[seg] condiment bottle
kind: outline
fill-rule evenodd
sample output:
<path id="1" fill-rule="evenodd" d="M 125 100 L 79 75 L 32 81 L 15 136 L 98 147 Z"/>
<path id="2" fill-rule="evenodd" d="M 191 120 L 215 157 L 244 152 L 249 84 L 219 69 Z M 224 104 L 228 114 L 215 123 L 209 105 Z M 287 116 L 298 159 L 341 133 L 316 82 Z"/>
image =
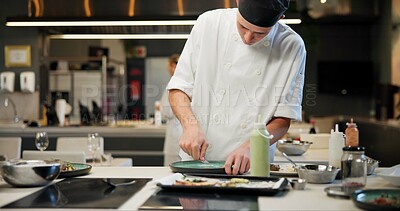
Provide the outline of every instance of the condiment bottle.
<path id="1" fill-rule="evenodd" d="M 156 126 L 161 126 L 162 124 L 162 118 L 161 109 L 161 105 L 160 101 L 156 101 L 154 107 L 155 107 L 154 122 Z"/>
<path id="2" fill-rule="evenodd" d="M 346 137 L 346 146 L 350 146 L 357 147 L 359 144 L 359 131 L 358 131 L 356 123 L 353 122 L 353 118 L 351 118 L 351 122 L 350 123 L 346 123 L 347 127 L 345 131 Z"/>
<path id="3" fill-rule="evenodd" d="M 316 134 L 317 133 L 316 130 L 315 125 L 315 121 L 314 120 L 310 120 L 310 124 L 313 126 L 310 128 L 309 134 Z"/>
<path id="4" fill-rule="evenodd" d="M 251 134 L 250 139 L 250 172 L 252 176 L 263 176 L 270 177 L 270 160 L 269 155 L 270 141 L 273 137 L 273 135 L 270 135 L 266 128 L 266 124 L 261 122 L 261 116 L 259 116 L 258 122 L 254 124 L 254 128 Z"/>
<path id="5" fill-rule="evenodd" d="M 365 187 L 367 180 L 367 163 L 365 155 L 365 147 L 360 147 L 347 146 L 343 148 L 343 155 L 341 160 L 342 182 L 343 190 L 347 193 L 351 193 L 358 189 Z"/>
<path id="6" fill-rule="evenodd" d="M 332 128 L 331 133 L 331 135 L 329 141 L 329 165 L 340 168 L 341 164 L 341 158 L 343 153 L 342 150 L 344 146 L 345 142 L 344 136 L 343 132 L 339 132 L 338 125 L 337 123 L 335 126 L 335 132 Z"/>

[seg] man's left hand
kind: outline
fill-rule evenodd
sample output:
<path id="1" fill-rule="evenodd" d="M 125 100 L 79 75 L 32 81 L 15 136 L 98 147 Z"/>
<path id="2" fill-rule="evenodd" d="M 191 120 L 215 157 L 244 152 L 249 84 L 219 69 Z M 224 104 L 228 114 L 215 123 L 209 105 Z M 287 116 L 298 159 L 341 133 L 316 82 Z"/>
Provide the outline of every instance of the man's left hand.
<path id="1" fill-rule="evenodd" d="M 235 150 L 228 156 L 224 166 L 225 170 L 225 172 L 229 175 L 234 175 L 243 174 L 249 171 L 250 169 L 250 143 L 248 140 L 247 142 L 243 144 L 238 148 Z"/>

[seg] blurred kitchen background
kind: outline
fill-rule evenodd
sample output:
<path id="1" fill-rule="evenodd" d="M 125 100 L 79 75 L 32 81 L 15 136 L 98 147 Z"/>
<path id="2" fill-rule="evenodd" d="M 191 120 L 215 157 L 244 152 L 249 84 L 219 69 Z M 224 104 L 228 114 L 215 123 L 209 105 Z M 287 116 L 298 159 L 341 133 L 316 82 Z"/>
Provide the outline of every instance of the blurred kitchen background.
<path id="1" fill-rule="evenodd" d="M 15 73 L 14 92 L 1 92 L 0 97 L 2 103 L 7 96 L 12 96 L 21 119 L 38 120 L 43 117 L 42 108 L 45 103 L 53 103 L 57 97 L 65 98 L 72 107 L 71 119 L 79 119 L 79 103 L 93 110 L 93 101 L 101 107 L 103 115 L 132 119 L 144 119 L 150 117 L 154 111 L 154 102 L 160 99 L 163 90 L 169 79 L 166 65 L 168 56 L 173 53 L 180 53 L 185 43 L 185 38 L 133 39 L 105 39 L 92 37 L 81 39 L 62 39 L 53 35 L 74 34 L 94 35 L 99 33 L 108 35 L 123 34 L 188 34 L 192 26 L 53 26 L 39 27 L 31 26 L 17 27 L 5 26 L 6 21 L 61 20 L 66 17 L 77 20 L 86 18 L 97 19 L 117 20 L 135 18 L 139 20 L 162 18 L 175 18 L 192 20 L 201 13 L 209 9 L 224 7 L 235 7 L 235 0 L 117 0 L 111 1 L 103 0 L 89 1 L 65 0 L 51 1 L 20 0 L 16 1 L 0 1 L 0 17 L 3 23 L 0 27 L 0 45 L 3 49 L 7 46 L 20 45 L 31 47 L 30 53 L 31 63 L 30 67 L 6 67 L 5 51 L 0 51 L 0 72 L 10 71 Z M 304 38 L 307 50 L 306 78 L 304 90 L 303 108 L 305 121 L 314 116 L 346 115 L 380 119 L 397 119 L 399 115 L 398 90 L 400 83 L 400 43 L 399 38 L 400 0 L 292 0 L 285 19 L 300 18 L 302 23 L 289 25 Z M 20 89 L 20 73 L 30 71 L 35 73 L 34 93 L 25 92 Z M 0 119 L 14 118 L 10 107 L 0 106 Z"/>

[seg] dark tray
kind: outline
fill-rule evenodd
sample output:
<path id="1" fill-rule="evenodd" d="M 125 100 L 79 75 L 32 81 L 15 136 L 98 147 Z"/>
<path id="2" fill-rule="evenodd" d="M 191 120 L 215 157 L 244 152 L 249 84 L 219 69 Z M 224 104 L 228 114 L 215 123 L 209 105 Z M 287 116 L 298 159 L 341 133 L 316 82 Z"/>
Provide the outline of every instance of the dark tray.
<path id="1" fill-rule="evenodd" d="M 216 193 L 241 194 L 257 195 L 268 196 L 273 196 L 281 193 L 288 190 L 288 179 L 281 177 L 258 177 L 254 176 L 234 175 L 229 175 L 207 174 L 184 174 L 190 176 L 197 176 L 201 177 L 217 179 L 226 180 L 233 178 L 245 178 L 250 180 L 250 182 L 270 181 L 275 182 L 282 180 L 282 182 L 279 187 L 275 188 L 271 188 L 237 187 L 231 187 L 209 186 L 197 186 L 175 185 L 167 185 L 159 183 L 158 186 L 165 190 L 174 191 L 202 192 L 211 193 L 209 192 Z"/>

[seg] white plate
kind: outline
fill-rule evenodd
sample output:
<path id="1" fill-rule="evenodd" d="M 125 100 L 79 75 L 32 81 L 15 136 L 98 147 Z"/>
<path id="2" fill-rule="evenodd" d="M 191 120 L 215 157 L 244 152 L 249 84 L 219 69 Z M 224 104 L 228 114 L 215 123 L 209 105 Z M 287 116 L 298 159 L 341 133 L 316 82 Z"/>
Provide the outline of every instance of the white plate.
<path id="1" fill-rule="evenodd" d="M 400 188 L 400 164 L 393 166 L 388 169 L 384 170 L 381 172 L 376 175 L 378 175 L 395 186 L 399 186 Z"/>
<path id="2" fill-rule="evenodd" d="M 274 163 L 275 165 L 279 165 L 280 168 L 279 171 L 272 171 L 271 169 L 270 173 L 271 175 L 280 176 L 298 176 L 298 174 L 296 170 L 294 168 L 292 164 L 286 163 Z"/>

